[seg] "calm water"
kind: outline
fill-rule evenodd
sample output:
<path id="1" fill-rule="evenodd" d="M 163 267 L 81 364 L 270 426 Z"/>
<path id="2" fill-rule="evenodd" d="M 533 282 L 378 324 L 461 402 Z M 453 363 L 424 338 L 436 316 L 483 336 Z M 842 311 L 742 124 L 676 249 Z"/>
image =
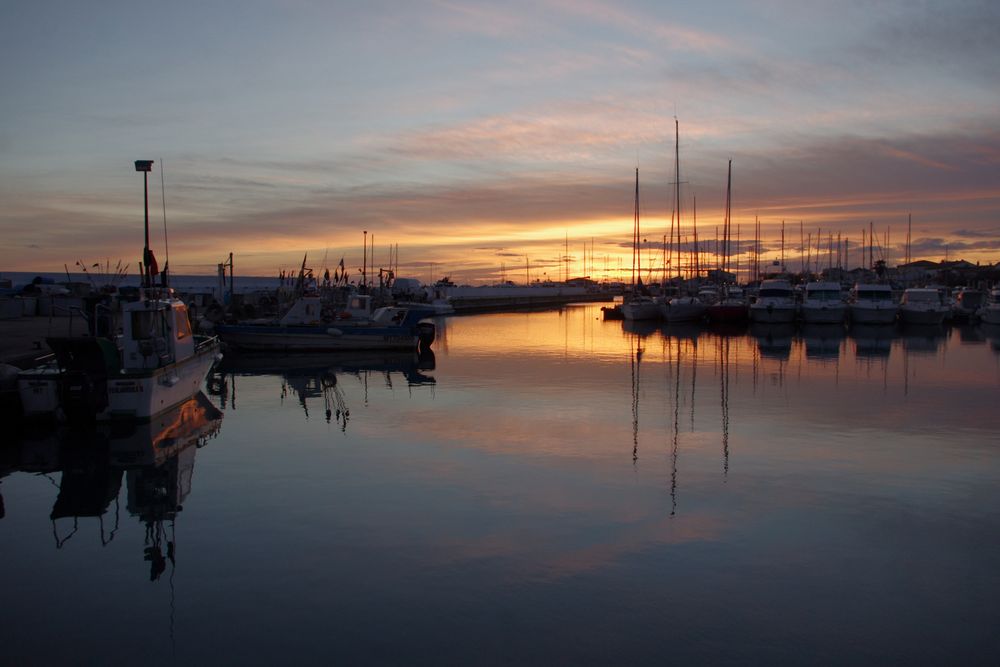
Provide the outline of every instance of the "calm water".
<path id="1" fill-rule="evenodd" d="M 7 664 L 667 664 L 1000 664 L 1000 330 L 981 327 L 920 330 L 756 329 L 728 334 L 600 321 L 597 305 L 555 312 L 469 316 L 441 320 L 433 359 L 398 356 L 228 359 L 206 386 L 207 396 L 143 428 L 97 434 L 28 432 L 0 448 L 0 555 L 0 662 Z"/>

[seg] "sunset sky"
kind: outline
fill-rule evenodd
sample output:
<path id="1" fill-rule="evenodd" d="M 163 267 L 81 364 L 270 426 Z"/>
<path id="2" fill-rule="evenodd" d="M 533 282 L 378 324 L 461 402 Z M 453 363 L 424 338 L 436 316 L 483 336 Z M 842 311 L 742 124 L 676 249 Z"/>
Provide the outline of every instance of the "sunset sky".
<path id="1" fill-rule="evenodd" d="M 509 279 L 560 277 L 566 244 L 573 274 L 605 275 L 631 263 L 634 168 L 640 169 L 642 235 L 658 248 L 671 219 L 675 115 L 680 124 L 683 233 L 690 236 L 692 201 L 697 196 L 699 236 L 711 241 L 722 220 L 728 159 L 733 159 L 733 220 L 746 240 L 758 215 L 764 231 L 765 258 L 777 257 L 781 220 L 787 221 L 786 255 L 797 269 L 800 220 L 806 234 L 840 234 L 851 241 L 850 265 L 860 264 L 861 233 L 872 223 L 882 236 L 890 228 L 890 263 L 902 261 L 908 214 L 913 214 L 913 258 L 1000 262 L 1000 2 L 734 2 L 690 3 L 535 0 L 528 2 L 323 2 L 315 0 L 145 3 L 12 0 L 4 4 L 0 26 L 0 271 L 60 271 L 65 263 L 138 262 L 142 243 L 142 176 L 134 172 L 134 159 L 156 160 L 149 184 L 154 248 L 164 264 L 161 166 L 165 190 L 171 268 L 177 273 L 207 274 L 232 251 L 240 274 L 271 275 L 298 265 L 308 252 L 310 267 L 361 266 L 363 230 L 374 236 L 376 264 L 388 265 L 388 247 L 398 244 L 400 275 L 471 282 L 496 281 L 503 265 Z M 643 261 L 661 262 L 652 246 Z"/>

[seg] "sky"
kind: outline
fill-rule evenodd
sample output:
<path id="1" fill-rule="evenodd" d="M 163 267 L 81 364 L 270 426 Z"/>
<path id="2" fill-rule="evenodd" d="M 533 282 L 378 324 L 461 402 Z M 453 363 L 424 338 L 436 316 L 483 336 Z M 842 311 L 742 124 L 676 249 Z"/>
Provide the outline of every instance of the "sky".
<path id="1" fill-rule="evenodd" d="M 398 265 L 398 275 L 473 283 L 575 276 L 618 277 L 631 271 L 635 178 L 639 169 L 641 261 L 648 272 L 664 265 L 662 245 L 676 207 L 674 181 L 680 180 L 681 241 L 692 244 L 694 206 L 702 249 L 711 248 L 723 221 L 728 163 L 732 159 L 732 223 L 745 243 L 759 219 L 763 259 L 779 258 L 784 220 L 786 261 L 796 269 L 803 238 L 825 253 L 837 235 L 848 242 L 847 264 L 860 265 L 862 232 L 874 228 L 890 265 L 905 259 L 908 219 L 912 219 L 911 258 L 1000 262 L 1000 4 L 993 2 L 652 2 L 596 0 L 341 2 L 315 0 L 145 3 L 7 0 L 0 25 L 0 271 L 61 271 L 64 265 L 123 262 L 136 274 L 143 241 L 143 178 L 132 166 L 137 158 L 156 161 L 149 180 L 151 242 L 162 267 L 167 254 L 174 273 L 209 274 L 233 252 L 237 274 L 270 275 L 300 266 L 361 269 L 364 239 L 373 243 L 376 266 Z M 675 175 L 675 118 L 679 128 L 680 179 Z"/>

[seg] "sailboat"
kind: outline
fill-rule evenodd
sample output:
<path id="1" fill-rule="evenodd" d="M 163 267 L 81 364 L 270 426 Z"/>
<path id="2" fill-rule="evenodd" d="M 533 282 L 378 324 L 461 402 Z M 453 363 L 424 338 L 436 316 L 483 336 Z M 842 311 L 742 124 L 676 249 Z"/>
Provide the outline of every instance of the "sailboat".
<path id="1" fill-rule="evenodd" d="M 90 335 L 66 337 L 50 337 L 45 340 L 56 358 L 51 363 L 18 373 L 18 389 L 25 417 L 55 417 L 61 420 L 78 421 L 105 420 L 116 418 L 148 420 L 198 395 L 208 371 L 221 356 L 218 338 L 193 335 L 186 305 L 167 286 L 166 271 L 161 275 L 149 244 L 148 183 L 145 187 L 145 245 L 143 253 L 143 282 L 137 300 L 99 303 L 88 314 Z M 153 161 L 140 160 L 134 164 L 147 181 Z M 121 316 L 121 334 L 111 322 Z M 154 276 L 162 275 L 161 286 L 154 285 Z"/>
<path id="2" fill-rule="evenodd" d="M 640 320 L 657 320 L 661 319 L 660 305 L 650 296 L 642 284 L 641 273 L 641 244 L 639 206 L 639 171 L 636 167 L 635 175 L 634 219 L 633 236 L 633 262 L 632 289 L 624 298 L 621 309 L 624 319 L 629 321 Z"/>
<path id="3" fill-rule="evenodd" d="M 706 313 L 710 321 L 716 323 L 733 323 L 744 322 L 748 317 L 748 305 L 743 290 L 738 285 L 726 283 L 721 286 L 718 293 L 718 300 L 707 307 Z M 723 237 L 723 255 L 720 275 L 728 272 L 730 255 L 729 251 L 731 218 L 731 173 L 732 161 L 730 159 L 728 169 L 726 204 Z"/>
<path id="4" fill-rule="evenodd" d="M 670 323 L 691 322 L 700 321 L 705 317 L 706 303 L 694 295 L 678 293 L 665 301 L 661 306 L 663 318 Z M 675 172 L 676 228 L 676 245 L 678 261 L 680 256 L 681 242 L 680 228 L 681 220 L 680 176 L 679 165 L 679 122 L 675 117 Z M 673 247 L 674 240 L 672 237 L 671 243 Z"/>

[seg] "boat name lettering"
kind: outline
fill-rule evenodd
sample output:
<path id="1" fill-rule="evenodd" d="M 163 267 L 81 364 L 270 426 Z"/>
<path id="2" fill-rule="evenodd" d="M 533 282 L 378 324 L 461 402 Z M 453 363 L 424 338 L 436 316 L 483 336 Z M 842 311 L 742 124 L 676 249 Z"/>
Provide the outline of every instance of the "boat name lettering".
<path id="1" fill-rule="evenodd" d="M 125 382 L 116 382 L 109 389 L 110 393 L 141 393 L 144 391 L 142 383 L 131 381 L 127 381 Z"/>

